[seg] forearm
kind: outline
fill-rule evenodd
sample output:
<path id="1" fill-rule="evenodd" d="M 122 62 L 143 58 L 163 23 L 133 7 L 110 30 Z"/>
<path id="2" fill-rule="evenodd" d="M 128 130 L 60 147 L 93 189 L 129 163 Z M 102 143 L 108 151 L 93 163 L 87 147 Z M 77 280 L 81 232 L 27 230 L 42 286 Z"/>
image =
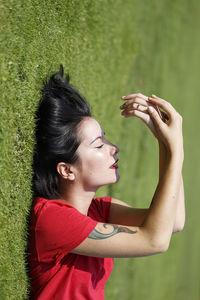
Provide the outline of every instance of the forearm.
<path id="1" fill-rule="evenodd" d="M 180 186 L 179 191 L 177 207 L 176 212 L 175 220 L 174 224 L 173 233 L 180 231 L 183 229 L 185 222 L 185 201 L 184 190 L 183 177 L 181 176 Z"/>
<path id="2" fill-rule="evenodd" d="M 178 196 L 179 192 L 181 178 L 183 159 L 181 152 L 176 155 L 167 157 L 166 166 L 160 179 L 153 197 L 153 200 L 149 209 L 149 212 L 147 216 L 144 221 L 143 226 L 144 233 L 147 233 L 151 240 L 152 244 L 156 247 L 157 243 L 160 247 L 164 247 L 168 246 L 174 226 L 174 222 L 176 214 Z"/>
<path id="3" fill-rule="evenodd" d="M 159 181 L 160 179 L 163 174 L 164 170 L 166 166 L 167 160 L 167 151 L 165 146 L 162 142 L 158 142 L 159 148 Z"/>
<path id="4" fill-rule="evenodd" d="M 181 178 L 180 183 L 179 192 L 177 196 L 178 197 L 176 213 L 175 217 L 174 222 L 173 232 L 181 231 L 183 229 L 185 221 L 185 204 L 184 187 L 183 178 L 181 173 Z M 159 145 L 159 180 L 160 180 L 166 167 L 167 159 L 167 151 L 165 145 L 160 142 Z"/>

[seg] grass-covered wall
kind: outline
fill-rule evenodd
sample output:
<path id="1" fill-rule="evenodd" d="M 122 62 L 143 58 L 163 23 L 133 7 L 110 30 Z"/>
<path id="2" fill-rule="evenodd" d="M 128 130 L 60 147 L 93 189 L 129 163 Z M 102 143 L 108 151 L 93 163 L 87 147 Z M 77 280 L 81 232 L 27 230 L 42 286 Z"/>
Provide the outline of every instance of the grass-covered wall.
<path id="1" fill-rule="evenodd" d="M 25 255 L 27 228 L 26 221 L 31 205 L 31 166 L 33 145 L 34 113 L 39 97 L 39 92 L 43 79 L 48 75 L 58 70 L 61 62 L 70 75 L 72 82 L 86 98 L 90 102 L 94 116 L 100 123 L 108 138 L 120 147 L 119 160 L 119 170 L 121 178 L 118 184 L 102 188 L 97 195 L 110 195 L 127 202 L 137 207 L 146 207 L 150 202 L 157 183 L 158 173 L 158 148 L 153 136 L 141 121 L 133 118 L 123 119 L 120 114 L 121 96 L 137 91 L 148 95 L 153 92 L 171 102 L 184 117 L 185 161 L 183 171 L 184 175 L 187 210 L 187 219 L 184 231 L 173 236 L 170 248 L 165 254 L 153 257 L 132 259 L 116 259 L 114 271 L 106 287 L 106 299 L 175 300 L 197 300 L 199 296 L 199 269 L 200 265 L 199 250 L 199 188 L 198 179 L 200 167 L 199 154 L 199 81 L 200 71 L 199 54 L 200 50 L 199 29 L 200 24 L 198 12 L 200 7 L 198 0 L 165 0 L 161 1 L 117 0 L 80 1 L 76 0 L 35 1 L 27 0 L 2 0 L 0 4 L 0 123 L 0 299 L 27 299 L 29 286 L 26 272 Z"/>

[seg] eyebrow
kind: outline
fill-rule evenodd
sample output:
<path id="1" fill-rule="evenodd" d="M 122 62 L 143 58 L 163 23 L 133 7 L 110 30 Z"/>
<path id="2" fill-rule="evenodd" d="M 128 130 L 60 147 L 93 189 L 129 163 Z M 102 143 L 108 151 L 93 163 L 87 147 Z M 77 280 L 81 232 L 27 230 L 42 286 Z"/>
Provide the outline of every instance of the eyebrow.
<path id="1" fill-rule="evenodd" d="M 95 138 L 90 144 L 90 145 L 96 141 L 98 139 L 102 138 L 102 136 L 99 136 Z M 102 133 L 105 135 L 105 132 Z"/>

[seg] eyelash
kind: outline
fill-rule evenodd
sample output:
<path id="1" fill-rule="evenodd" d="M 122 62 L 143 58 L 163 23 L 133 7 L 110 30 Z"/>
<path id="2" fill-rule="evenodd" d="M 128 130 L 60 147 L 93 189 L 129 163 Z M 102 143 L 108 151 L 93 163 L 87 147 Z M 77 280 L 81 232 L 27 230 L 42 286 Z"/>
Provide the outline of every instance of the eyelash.
<path id="1" fill-rule="evenodd" d="M 95 147 L 98 148 L 102 148 L 104 144 L 100 145 L 102 146 Z"/>

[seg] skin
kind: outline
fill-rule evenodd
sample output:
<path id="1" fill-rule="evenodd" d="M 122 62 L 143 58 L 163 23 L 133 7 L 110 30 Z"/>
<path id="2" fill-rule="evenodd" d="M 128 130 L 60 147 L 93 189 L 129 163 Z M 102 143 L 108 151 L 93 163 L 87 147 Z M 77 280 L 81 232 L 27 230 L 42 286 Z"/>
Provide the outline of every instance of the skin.
<path id="1" fill-rule="evenodd" d="M 138 94 L 132 94 L 127 96 L 121 100 L 126 101 L 123 105 L 119 106 L 122 111 L 122 115 L 125 117 L 132 117 L 134 116 L 140 119 L 147 125 L 154 135 L 158 142 L 159 148 L 159 179 L 161 178 L 167 165 L 167 161 L 168 151 L 165 143 L 160 140 L 156 133 L 155 127 L 152 121 L 148 112 L 148 107 L 151 106 L 155 107 L 158 112 L 159 110 L 159 115 L 165 122 L 168 118 L 165 112 L 160 110 L 158 106 L 148 102 L 148 97 L 140 93 Z M 182 230 L 184 226 L 185 220 L 185 204 L 184 189 L 183 178 L 181 174 L 181 179 L 176 214 L 173 231 L 174 233 Z M 142 219 L 142 215 L 145 218 L 145 214 L 149 211 L 143 211 L 140 217 L 140 222 Z M 152 95 L 152 99 L 159 99 L 159 97 Z"/>
<path id="2" fill-rule="evenodd" d="M 117 160 L 117 154 L 120 150 L 117 146 L 108 141 L 105 137 L 104 133 L 99 124 L 95 119 L 88 117 L 80 123 L 79 133 L 82 138 L 82 142 L 78 148 L 77 151 L 81 161 L 75 165 L 70 165 L 62 162 L 57 165 L 57 170 L 60 175 L 60 187 L 59 192 L 63 196 L 59 199 L 67 202 L 77 208 L 83 214 L 87 215 L 90 204 L 98 188 L 105 185 L 119 182 L 120 176 L 118 169 L 110 169 L 111 165 Z"/>
<path id="3" fill-rule="evenodd" d="M 148 209 L 134 209 L 118 199 L 112 199 L 110 215 L 110 224 L 104 224 L 99 222 L 94 230 L 84 242 L 71 252 L 90 256 L 109 257 L 130 257 L 150 255 L 163 252 L 167 250 L 170 242 L 172 232 L 179 231 L 183 228 L 185 216 L 184 197 L 182 174 L 182 167 L 184 156 L 183 149 L 182 126 L 182 117 L 176 111 L 169 102 L 153 95 L 149 98 L 141 94 L 131 94 L 122 99 L 126 101 L 122 107 L 122 115 L 125 117 L 135 116 L 141 119 L 150 129 L 158 141 L 159 147 L 159 181 L 150 206 Z M 82 213 L 87 214 L 88 209 L 96 191 L 100 187 L 107 184 L 118 182 L 119 178 L 118 170 L 109 168 L 115 161 L 119 148 L 105 139 L 100 126 L 97 121 L 91 118 L 86 118 L 80 125 L 79 132 L 83 138 L 78 150 L 81 160 L 77 165 L 70 165 L 60 162 L 56 168 L 60 175 L 60 193 L 62 196 L 60 200 L 65 201 L 77 208 Z M 102 136 L 92 144 L 91 143 L 97 136 Z M 155 108 L 151 113 L 150 106 Z"/>

